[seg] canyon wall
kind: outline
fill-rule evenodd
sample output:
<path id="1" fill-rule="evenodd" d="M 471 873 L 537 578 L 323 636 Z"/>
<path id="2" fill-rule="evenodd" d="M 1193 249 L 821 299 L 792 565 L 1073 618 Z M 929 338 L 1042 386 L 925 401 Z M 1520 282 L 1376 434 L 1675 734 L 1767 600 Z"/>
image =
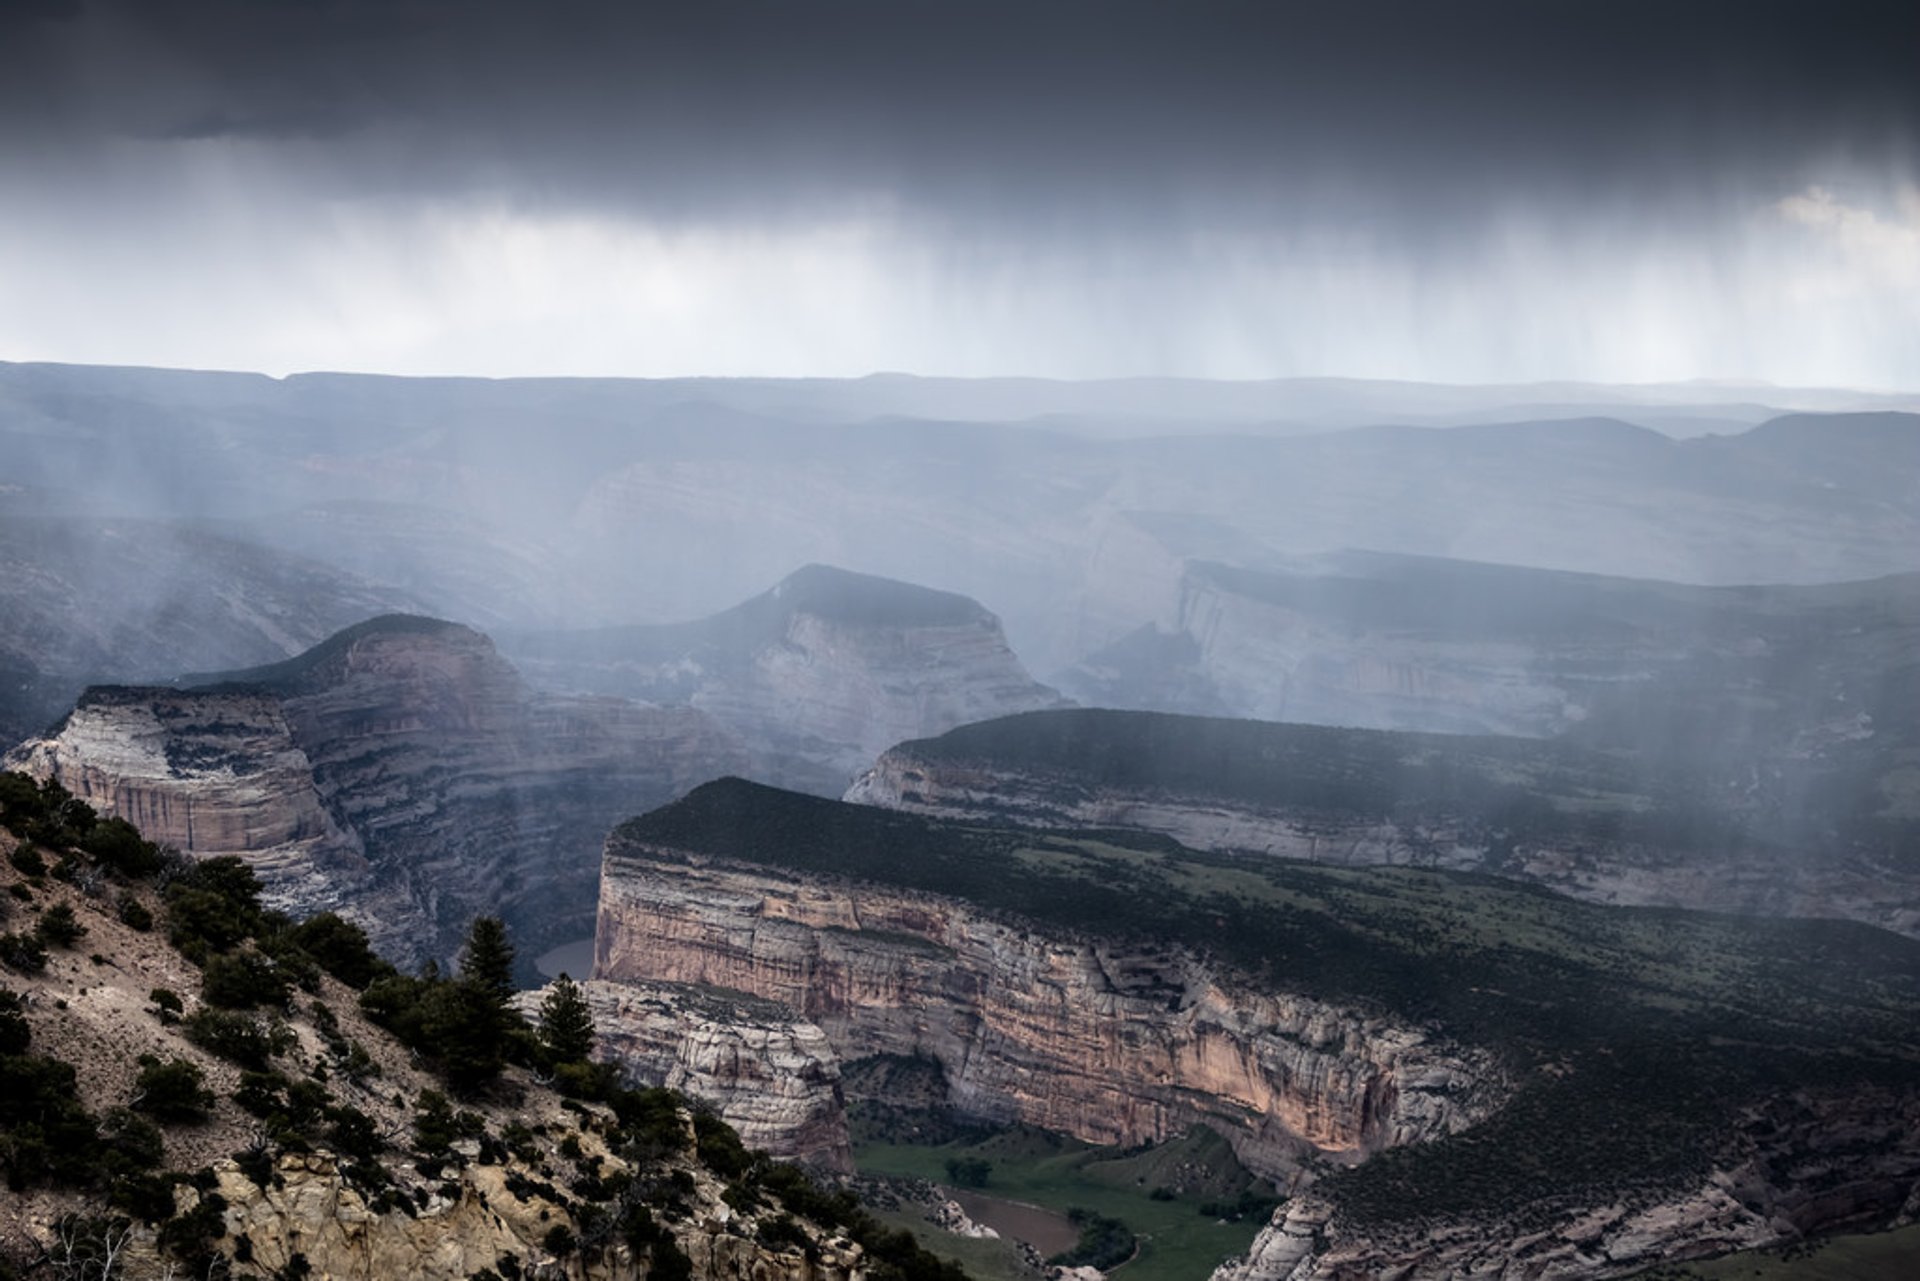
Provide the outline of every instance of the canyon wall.
<path id="1" fill-rule="evenodd" d="M 1674 906 L 1770 915 L 1842 917 L 1920 937 L 1920 880 L 1889 853 L 1863 849 L 1828 854 L 1758 841 L 1707 842 L 1678 848 L 1647 839 L 1615 838 L 1577 830 L 1519 835 L 1498 820 L 1406 804 L 1392 816 L 1328 806 L 1274 803 L 1195 785 L 1117 782 L 1072 762 L 1055 767 L 952 754 L 936 744 L 898 744 L 855 780 L 844 800 L 941 818 L 1062 829 L 1119 828 L 1163 833 L 1192 848 L 1345 865 L 1403 865 L 1492 873 L 1541 884 L 1584 901 L 1631 906 Z"/>
<path id="2" fill-rule="evenodd" d="M 198 856 L 240 854 L 260 871 L 272 904 L 299 915 L 334 908 L 363 923 L 385 954 L 400 961 L 450 955 L 476 913 L 504 914 L 525 952 L 580 934 L 592 916 L 600 836 L 613 821 L 743 765 L 742 749 L 708 717 L 693 709 L 657 709 L 608 698 L 563 698 L 534 694 L 477 631 L 431 620 L 389 617 L 350 629 L 300 658 L 199 689 L 113 688 L 90 691 L 56 733 L 16 748 L 8 765 L 60 783 L 105 814 L 127 817 L 154 839 Z"/>
<path id="3" fill-rule="evenodd" d="M 1201 1122 L 1224 1134 L 1250 1168 L 1287 1179 L 1307 1157 L 1352 1163 L 1389 1145 L 1418 1142 L 1468 1127 L 1498 1104 L 1503 1086 L 1492 1056 L 1450 1045 L 1417 1027 L 1294 996 L 1256 992 L 1179 947 L 1117 944 L 1050 934 L 954 900 L 863 884 L 841 884 L 629 841 L 616 833 L 609 843 L 602 879 L 594 977 L 615 982 L 674 982 L 734 989 L 780 1003 L 819 1026 L 842 1055 L 929 1055 L 944 1066 L 956 1107 L 985 1119 L 1025 1122 L 1100 1143 L 1158 1142 Z"/>

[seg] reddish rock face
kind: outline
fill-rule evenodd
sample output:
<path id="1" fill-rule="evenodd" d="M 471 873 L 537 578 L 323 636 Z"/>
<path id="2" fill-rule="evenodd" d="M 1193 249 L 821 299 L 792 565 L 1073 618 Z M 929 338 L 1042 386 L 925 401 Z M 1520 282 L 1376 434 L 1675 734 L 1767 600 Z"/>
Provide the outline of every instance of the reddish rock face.
<path id="1" fill-rule="evenodd" d="M 944 1066 L 956 1106 L 984 1118 L 1031 1123 L 1103 1144 L 1163 1140 L 1201 1122 L 1225 1134 L 1250 1168 L 1286 1179 L 1308 1155 L 1353 1162 L 1389 1145 L 1419 1141 L 1467 1127 L 1498 1104 L 1503 1087 L 1491 1057 L 1441 1042 L 1416 1028 L 1298 997 L 1249 992 L 1178 948 L 1128 948 L 1041 933 L 960 903 L 870 886 L 830 883 L 615 841 L 603 866 L 595 978 L 711 985 L 776 1001 L 817 1024 L 844 1058 L 880 1053 L 932 1056 Z"/>

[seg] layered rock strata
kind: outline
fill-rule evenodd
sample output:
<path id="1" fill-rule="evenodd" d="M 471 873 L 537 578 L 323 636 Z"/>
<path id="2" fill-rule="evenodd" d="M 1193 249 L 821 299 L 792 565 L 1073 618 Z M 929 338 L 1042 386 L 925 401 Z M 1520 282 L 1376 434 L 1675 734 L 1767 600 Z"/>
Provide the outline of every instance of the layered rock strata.
<path id="1" fill-rule="evenodd" d="M 1262 799 L 1253 789 L 1205 781 L 1151 745 L 1117 748 L 1090 740 L 1050 761 L 1012 760 L 934 740 L 897 744 L 854 780 L 844 800 L 940 818 L 1061 829 L 1117 828 L 1163 833 L 1191 848 L 1349 866 L 1413 866 L 1492 873 L 1541 884 L 1584 901 L 1627 906 L 1670 906 L 1771 915 L 1842 917 L 1920 937 L 1920 879 L 1890 854 L 1863 849 L 1812 857 L 1801 845 L 1777 843 L 1770 829 L 1751 839 L 1688 840 L 1684 847 L 1661 842 L 1658 830 L 1609 836 L 1603 823 L 1534 824 L 1526 813 L 1394 794 L 1401 781 L 1387 773 L 1432 752 L 1424 736 L 1408 735 L 1382 759 L 1380 776 L 1357 780 L 1389 797 L 1386 806 Z M 1605 802 L 1630 818 L 1650 813 L 1664 801 L 1648 789 L 1635 796 L 1614 779 L 1583 781 L 1563 770 L 1541 782 L 1529 805 L 1542 797 L 1572 813 Z M 1275 793 L 1283 790 L 1292 736 L 1337 733 L 1307 727 L 1240 723 L 1234 729 L 1271 757 Z M 1207 725 L 1205 720 L 1148 713 L 1073 711 L 1061 716 Z M 1699 812 L 1724 825 L 1742 820 L 1732 807 Z M 1573 749 L 1542 746 L 1537 757 L 1544 763 Z M 1258 745 L 1261 730 L 1270 731 L 1274 745 Z M 1503 766 L 1472 765 L 1491 777 Z M 1475 740 L 1460 739 L 1465 754 Z"/>
<path id="2" fill-rule="evenodd" d="M 591 1008 L 597 1040 L 595 1058 L 618 1066 L 637 1083 L 674 1089 L 704 1101 L 752 1147 L 781 1158 L 808 1160 L 843 1172 L 852 1168 L 838 1056 L 822 1030 L 783 1006 L 737 993 L 667 983 L 631 983 L 588 980 L 579 985 Z M 523 1013 L 536 1017 L 547 988 L 518 998 Z"/>
<path id="3" fill-rule="evenodd" d="M 1025 1122 L 1100 1143 L 1158 1142 L 1201 1122 L 1224 1134 L 1250 1169 L 1285 1178 L 1310 1156 L 1350 1163 L 1388 1146 L 1422 1141 L 1465 1128 L 1489 1112 L 1503 1093 L 1492 1057 L 1445 1043 L 1418 1027 L 1295 996 L 1254 991 L 1175 946 L 1124 946 L 1046 932 L 954 900 L 866 884 L 846 884 L 632 842 L 615 832 L 603 868 L 594 975 L 610 981 L 692 983 L 735 989 L 777 1002 L 818 1025 L 842 1054 L 920 1055 L 940 1061 L 957 1107 L 985 1119 Z"/>
<path id="4" fill-rule="evenodd" d="M 1814 1231 L 1877 1227 L 1920 1198 L 1920 1100 L 1890 1093 L 1833 1094 L 1812 1088 L 1753 1112 L 1739 1141 L 1695 1184 L 1659 1196 L 1564 1204 L 1550 1223 L 1481 1218 L 1440 1220 L 1362 1229 L 1344 1219 L 1334 1204 L 1312 1193 L 1295 1198 L 1281 1208 L 1244 1257 L 1217 1270 L 1213 1281 L 1343 1281 L 1347 1278 L 1394 1276 L 1412 1281 L 1473 1276 L 1522 1277 L 1541 1281 L 1631 1274 L 1659 1264 L 1793 1242 Z"/>
<path id="5" fill-rule="evenodd" d="M 360 624 L 296 660 L 189 689 L 119 688 L 91 690 L 55 734 L 15 749 L 9 766 L 56 780 L 104 813 L 128 817 L 153 838 L 198 856 L 239 854 L 257 866 L 274 905 L 299 914 L 334 908 L 361 920 L 386 954 L 402 961 L 451 954 L 475 914 L 503 913 L 525 951 L 581 932 L 591 915 L 601 833 L 616 819 L 744 764 L 738 744 L 697 709 L 655 709 L 612 698 L 563 698 L 533 694 L 481 633 L 435 620 L 395 617 Z"/>

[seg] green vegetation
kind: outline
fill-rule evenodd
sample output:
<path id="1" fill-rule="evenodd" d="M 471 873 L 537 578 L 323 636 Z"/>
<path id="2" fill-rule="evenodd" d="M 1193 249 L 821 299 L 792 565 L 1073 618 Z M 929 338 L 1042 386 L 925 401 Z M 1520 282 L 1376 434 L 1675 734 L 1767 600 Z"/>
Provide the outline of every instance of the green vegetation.
<path id="1" fill-rule="evenodd" d="M 563 971 L 542 1003 L 539 1022 L 539 1040 L 544 1052 L 557 1064 L 574 1064 L 587 1062 L 596 1041 L 592 1013 L 580 988 Z"/>
<path id="2" fill-rule="evenodd" d="M 1136 1250 L 1136 1238 L 1126 1223 L 1081 1207 L 1068 1209 L 1068 1219 L 1081 1233 L 1074 1248 L 1058 1253 L 1047 1260 L 1050 1264 L 1058 1266 L 1087 1266 L 1106 1271 L 1130 1259 Z"/>
<path id="3" fill-rule="evenodd" d="M 214 1094 L 205 1086 L 204 1073 L 197 1065 L 187 1060 L 175 1059 L 163 1062 L 150 1054 L 139 1059 L 141 1069 L 135 1080 L 135 1096 L 131 1106 L 165 1124 L 193 1124 L 205 1121 L 215 1102 Z"/>
<path id="4" fill-rule="evenodd" d="M 531 1030 L 509 1006 L 513 949 L 498 918 L 477 918 L 470 931 L 458 977 L 447 979 L 432 968 L 413 978 L 392 973 L 369 984 L 361 998 L 361 1007 L 374 1022 L 426 1058 L 456 1093 L 469 1096 L 484 1090 L 498 1075 L 507 1062 L 531 1063 L 535 1044 Z"/>
<path id="5" fill-rule="evenodd" d="M 1602 908 L 1496 878 L 1401 868 L 1352 869 L 1203 855 L 1161 838 L 1128 834 L 1051 834 L 950 824 L 723 780 L 619 828 L 613 857 L 675 860 L 684 851 L 958 897 L 1061 933 L 1186 946 L 1262 990 L 1291 991 L 1437 1025 L 1453 1036 L 1498 1052 L 1519 1088 L 1502 1112 L 1470 1131 L 1432 1144 L 1394 1150 L 1322 1184 L 1352 1220 L 1368 1223 L 1487 1211 L 1549 1224 L 1565 1198 L 1667 1188 L 1701 1175 L 1743 1110 L 1811 1081 L 1837 1091 L 1875 1087 L 1920 1088 L 1920 1051 L 1911 1034 L 1920 1013 L 1920 943 L 1847 921 L 1735 918 L 1688 911 Z"/>
<path id="6" fill-rule="evenodd" d="M 1241 1167 L 1222 1138 L 1202 1128 L 1168 1143 L 1121 1151 L 1097 1147 L 1028 1127 L 1017 1127 L 969 1141 L 934 1146 L 856 1140 L 855 1160 L 862 1173 L 924 1179 L 943 1184 L 948 1161 L 984 1160 L 992 1164 L 991 1196 L 1055 1211 L 1073 1228 L 1073 1210 L 1122 1227 L 1100 1231 L 1101 1239 L 1118 1243 L 1120 1230 L 1127 1232 L 1123 1259 L 1134 1252 L 1136 1235 L 1139 1255 L 1120 1274 L 1138 1281 L 1186 1281 L 1207 1275 L 1221 1261 L 1245 1251 L 1265 1219 L 1226 1223 L 1198 1212 L 1206 1200 L 1272 1190 Z M 1007 1245 L 940 1238 L 935 1249 L 965 1249 L 970 1271 L 1015 1275 Z"/>

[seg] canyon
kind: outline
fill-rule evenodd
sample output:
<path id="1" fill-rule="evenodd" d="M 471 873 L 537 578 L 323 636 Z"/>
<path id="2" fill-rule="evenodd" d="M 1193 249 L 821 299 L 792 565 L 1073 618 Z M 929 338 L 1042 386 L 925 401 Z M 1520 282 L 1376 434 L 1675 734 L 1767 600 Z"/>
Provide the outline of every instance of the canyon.
<path id="1" fill-rule="evenodd" d="M 1161 1141 L 1199 1123 L 1225 1136 L 1243 1162 L 1293 1194 L 1246 1257 L 1220 1274 L 1235 1281 L 1320 1281 L 1365 1275 L 1452 1277 L 1499 1264 L 1513 1277 L 1608 1275 L 1852 1224 L 1885 1223 L 1920 1191 L 1920 1077 L 1876 991 L 1904 1007 L 1919 996 L 1920 957 L 1907 942 L 1836 922 L 1803 945 L 1850 958 L 1813 993 L 1780 953 L 1814 926 L 1607 909 L 1439 870 L 1318 868 L 1194 854 L 1160 838 L 971 826 L 807 798 L 728 779 L 616 829 L 607 844 L 595 947 L 595 986 L 682 984 L 745 994 L 816 1026 L 841 1057 L 876 1054 L 938 1062 L 955 1110 L 990 1122 L 1031 1124 L 1107 1145 Z M 1741 1059 L 1712 1048 L 1721 1037 L 1766 1038 L 1770 1048 Z M 1783 1091 L 1763 1060 L 1800 1062 L 1799 1086 Z M 1838 1042 L 1877 1046 L 1858 1061 L 1825 1057 Z M 1807 1077 L 1809 1053 L 1828 1066 Z"/>

